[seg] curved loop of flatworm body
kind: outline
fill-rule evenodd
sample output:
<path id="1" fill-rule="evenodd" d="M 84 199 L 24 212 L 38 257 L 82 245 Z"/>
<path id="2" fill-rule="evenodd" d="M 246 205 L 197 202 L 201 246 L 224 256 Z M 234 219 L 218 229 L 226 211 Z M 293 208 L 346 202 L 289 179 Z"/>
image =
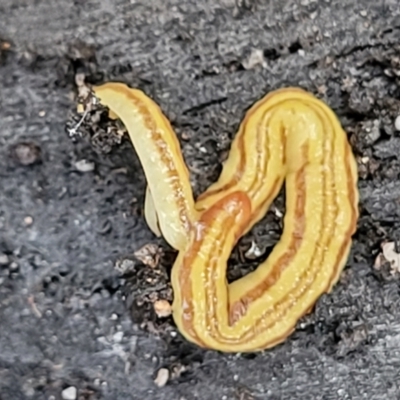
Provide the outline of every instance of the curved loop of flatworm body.
<path id="1" fill-rule="evenodd" d="M 179 251 L 171 275 L 174 294 L 173 317 L 181 333 L 189 340 L 200 346 L 228 352 L 240 352 L 262 350 L 282 342 L 293 330 L 299 318 L 310 310 L 322 293 L 329 292 L 338 279 L 347 259 L 358 216 L 357 168 L 347 137 L 333 111 L 324 103 L 305 91 L 295 88 L 276 90 L 255 103 L 248 111 L 233 142 L 219 179 L 194 201 L 189 181 L 189 174 L 176 137 L 170 125 L 158 106 L 143 93 L 122 84 L 108 83 L 94 89 L 96 96 L 118 116 L 125 125 L 143 166 L 149 187 L 146 197 L 146 218 L 153 232 L 162 234 L 171 246 Z M 231 251 L 241 236 L 263 217 L 285 181 L 286 211 L 282 236 L 267 259 L 255 271 L 228 285 L 226 281 L 226 267 Z"/>

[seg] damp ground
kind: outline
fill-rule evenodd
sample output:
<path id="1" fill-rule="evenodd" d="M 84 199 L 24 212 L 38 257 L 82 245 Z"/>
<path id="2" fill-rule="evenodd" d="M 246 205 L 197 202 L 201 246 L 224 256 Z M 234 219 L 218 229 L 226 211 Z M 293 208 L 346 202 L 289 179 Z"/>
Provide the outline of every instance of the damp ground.
<path id="1" fill-rule="evenodd" d="M 400 45 L 399 5 L 397 1 L 310 0 L 273 2 L 261 1 L 112 1 L 67 2 L 46 0 L 41 2 L 0 0 L 0 400 L 40 399 L 175 400 L 254 399 L 398 399 L 400 358 L 400 271 L 398 251 L 400 204 L 400 122 Z M 173 298 L 168 276 L 176 253 L 162 240 L 153 236 L 144 221 L 143 204 L 146 184 L 140 163 L 127 138 L 103 124 L 89 137 L 71 138 L 66 129 L 75 109 L 76 81 L 82 76 L 93 84 L 115 79 L 141 89 L 158 102 L 178 134 L 196 195 L 215 180 L 245 111 L 266 92 L 288 85 L 303 86 L 333 107 L 347 132 L 359 165 L 360 217 L 348 263 L 332 293 L 321 297 L 312 312 L 299 322 L 296 330 L 283 344 L 263 353 L 236 355 L 199 349 L 183 340 L 169 317 L 158 317 L 153 305 Z M 280 195 L 268 214 L 237 246 L 230 261 L 229 279 L 233 280 L 253 269 L 271 250 L 281 234 L 284 199 Z"/>

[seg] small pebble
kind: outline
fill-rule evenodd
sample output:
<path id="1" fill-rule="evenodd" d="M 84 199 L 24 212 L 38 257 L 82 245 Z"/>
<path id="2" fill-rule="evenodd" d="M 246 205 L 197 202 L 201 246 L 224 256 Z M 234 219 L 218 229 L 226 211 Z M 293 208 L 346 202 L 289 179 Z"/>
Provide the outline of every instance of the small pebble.
<path id="1" fill-rule="evenodd" d="M 24 219 L 24 223 L 27 227 L 28 226 L 32 225 L 33 221 L 33 218 L 30 216 L 26 216 Z"/>
<path id="2" fill-rule="evenodd" d="M 22 388 L 27 398 L 33 397 L 35 393 L 35 391 L 33 387 L 31 386 L 32 384 L 32 382 L 29 378 L 28 381 L 24 384 Z"/>
<path id="3" fill-rule="evenodd" d="M 395 120 L 395 129 L 398 131 L 400 131 L 400 114 Z"/>
<path id="4" fill-rule="evenodd" d="M 162 368 L 158 371 L 156 379 L 155 378 L 154 382 L 158 387 L 164 387 L 166 384 L 169 378 L 169 370 L 165 368 Z"/>
<path id="5" fill-rule="evenodd" d="M 1 41 L 0 44 L 0 50 L 9 50 L 11 48 L 11 44 L 5 41 Z"/>
<path id="6" fill-rule="evenodd" d="M 369 158 L 370 157 L 366 156 L 361 158 L 361 162 L 364 164 L 367 164 L 369 162 Z"/>
<path id="7" fill-rule="evenodd" d="M 366 142 L 370 145 L 374 143 L 379 139 L 381 135 L 380 128 L 380 121 L 378 120 L 373 120 L 371 121 L 367 121 L 363 123 L 363 127 L 366 133 L 365 140 L 366 138 Z"/>
<path id="8" fill-rule="evenodd" d="M 90 172 L 94 170 L 95 166 L 94 162 L 91 162 L 85 159 L 83 159 L 76 162 L 75 163 L 75 167 L 78 171 L 83 172 Z"/>
<path id="9" fill-rule="evenodd" d="M 85 82 L 85 74 L 83 73 L 77 73 L 75 76 L 75 82 L 78 87 L 83 86 L 84 86 Z"/>
<path id="10" fill-rule="evenodd" d="M 14 145 L 11 149 L 11 153 L 15 160 L 20 164 L 25 166 L 32 165 L 40 161 L 41 157 L 41 151 L 40 147 L 35 144 L 31 142 L 21 142 Z"/>
<path id="11" fill-rule="evenodd" d="M 16 272 L 19 268 L 18 264 L 15 261 L 11 263 L 9 267 L 9 270 L 12 272 Z"/>
<path id="12" fill-rule="evenodd" d="M 181 134 L 181 138 L 184 140 L 188 140 L 190 139 L 190 135 L 188 133 L 184 132 Z"/>
<path id="13" fill-rule="evenodd" d="M 76 400 L 77 396 L 77 390 L 75 387 L 71 386 L 62 391 L 62 399 L 67 400 Z"/>
<path id="14" fill-rule="evenodd" d="M 253 259 L 260 257 L 263 253 L 262 249 L 259 248 L 255 241 L 252 241 L 251 246 L 246 252 L 245 255 L 246 258 Z"/>
<path id="15" fill-rule="evenodd" d="M 317 0 L 301 0 L 300 3 L 302 6 L 307 6 L 312 3 L 316 1 Z"/>
<path id="16" fill-rule="evenodd" d="M 344 389 L 339 389 L 338 388 L 337 393 L 342 399 L 345 394 L 346 393 Z"/>
<path id="17" fill-rule="evenodd" d="M 154 302 L 154 308 L 156 315 L 160 318 L 167 317 L 171 315 L 171 311 L 172 312 L 170 303 L 166 300 L 158 300 Z"/>
<path id="18" fill-rule="evenodd" d="M 275 207 L 273 210 L 273 211 L 278 218 L 282 218 L 283 217 L 283 213 L 277 208 Z"/>
<path id="19" fill-rule="evenodd" d="M 122 341 L 124 334 L 122 331 L 118 331 L 120 332 L 116 332 L 113 336 L 113 341 L 116 343 L 120 343 Z"/>
<path id="20" fill-rule="evenodd" d="M 264 57 L 264 53 L 263 50 L 259 49 L 252 49 L 250 56 L 242 63 L 243 67 L 247 70 L 255 68 L 256 66 L 260 65 L 263 67 L 267 66 L 266 65 L 266 61 Z"/>
<path id="21" fill-rule="evenodd" d="M 10 261 L 8 256 L 6 254 L 0 253 L 0 265 L 5 266 L 3 265 L 8 265 Z"/>

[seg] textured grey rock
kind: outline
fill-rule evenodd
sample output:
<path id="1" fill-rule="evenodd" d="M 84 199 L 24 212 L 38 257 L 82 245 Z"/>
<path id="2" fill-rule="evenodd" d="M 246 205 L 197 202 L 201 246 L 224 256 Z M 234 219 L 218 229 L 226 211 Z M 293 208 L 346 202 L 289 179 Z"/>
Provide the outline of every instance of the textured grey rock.
<path id="1" fill-rule="evenodd" d="M 397 0 L 374 1 L 332 0 L 270 1 L 196 0 L 94 0 L 85 2 L 0 0 L 0 38 L 12 43 L 10 51 L 0 58 L 0 251 L 19 266 L 16 271 L 0 265 L 0 399 L 6 400 L 58 398 L 63 389 L 73 385 L 85 398 L 117 400 L 146 399 L 236 399 L 245 391 L 257 399 L 397 399 L 399 394 L 400 340 L 398 276 L 389 278 L 371 268 L 381 239 L 395 239 L 399 232 L 398 140 L 393 124 L 399 113 L 399 4 Z M 143 201 L 145 181 L 137 158 L 127 144 L 107 158 L 98 156 L 86 143 L 73 144 L 63 130 L 71 104 L 68 73 L 72 46 L 77 39 L 94 46 L 97 62 L 106 79 L 119 79 L 144 90 L 162 106 L 179 135 L 187 135 L 182 144 L 197 193 L 216 178 L 220 159 L 226 150 L 247 107 L 269 90 L 286 85 L 299 85 L 319 95 L 334 108 L 347 130 L 357 139 L 354 146 L 358 156 L 375 160 L 379 167 L 360 181 L 362 213 L 347 271 L 332 293 L 320 299 L 314 312 L 300 323 L 297 331 L 281 346 L 256 356 L 225 355 L 209 351 L 198 351 L 191 376 L 176 380 L 159 389 L 154 383 L 154 375 L 167 355 L 167 345 L 154 335 L 144 333 L 132 323 L 122 297 L 120 279 L 113 267 L 115 259 L 136 250 L 153 238 L 141 217 L 132 215 L 130 200 Z M 12 144 L 28 140 L 41 147 L 41 162 L 30 166 L 17 165 L 9 155 Z M 96 169 L 80 174 L 73 165 L 80 159 L 91 159 Z M 380 136 L 362 130 L 366 121 L 380 120 Z M 123 330 L 122 341 L 113 342 L 113 335 Z M 25 216 L 34 218 L 31 226 L 24 225 Z M 124 167 L 127 174 L 110 173 Z M 256 238 L 261 248 L 266 237 Z M 106 220 L 111 229 L 101 230 Z"/>

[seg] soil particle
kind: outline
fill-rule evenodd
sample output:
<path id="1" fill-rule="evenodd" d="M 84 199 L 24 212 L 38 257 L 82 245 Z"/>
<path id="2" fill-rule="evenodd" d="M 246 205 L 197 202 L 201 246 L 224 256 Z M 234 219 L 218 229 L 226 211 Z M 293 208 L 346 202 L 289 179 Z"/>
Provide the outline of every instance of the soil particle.
<path id="1" fill-rule="evenodd" d="M 17 163 L 24 166 L 28 166 L 39 163 L 41 160 L 41 148 L 37 144 L 30 142 L 19 142 L 11 147 L 10 151 L 13 158 Z"/>
<path id="2" fill-rule="evenodd" d="M 59 399 L 63 390 L 73 386 L 79 399 L 133 400 L 206 399 L 292 399 L 304 396 L 310 399 L 398 399 L 400 279 L 391 262 L 382 259 L 378 269 L 375 263 L 384 243 L 397 243 L 400 233 L 400 174 L 398 118 L 400 114 L 399 8 L 397 0 L 360 2 L 350 0 L 261 2 L 257 1 L 154 1 L 28 2 L 3 0 L 0 9 L 0 126 L 0 319 L 0 399 Z M 122 126 L 108 118 L 108 111 L 95 103 L 87 114 L 75 108 L 79 98 L 87 98 L 87 87 L 109 80 L 121 81 L 143 90 L 161 106 L 178 135 L 196 196 L 217 179 L 231 143 L 246 110 L 264 94 L 279 87 L 297 85 L 312 92 L 332 106 L 348 134 L 359 165 L 360 217 L 347 267 L 332 292 L 321 297 L 310 314 L 304 317 L 291 337 L 281 345 L 263 353 L 228 355 L 202 349 L 185 341 L 177 331 L 170 315 L 158 317 L 155 305 L 173 300 L 169 276 L 176 253 L 150 232 L 144 220 L 143 207 L 146 184 L 141 166 Z M 269 255 L 282 230 L 285 206 L 282 192 L 263 220 L 240 240 L 229 261 L 228 280 L 233 281 L 252 270 Z M 160 369 L 168 370 L 168 380 L 163 387 L 153 383 Z M 95 166 L 88 172 L 77 171 L 75 162 L 86 159 Z M 140 253 L 145 248 L 158 251 Z"/>

